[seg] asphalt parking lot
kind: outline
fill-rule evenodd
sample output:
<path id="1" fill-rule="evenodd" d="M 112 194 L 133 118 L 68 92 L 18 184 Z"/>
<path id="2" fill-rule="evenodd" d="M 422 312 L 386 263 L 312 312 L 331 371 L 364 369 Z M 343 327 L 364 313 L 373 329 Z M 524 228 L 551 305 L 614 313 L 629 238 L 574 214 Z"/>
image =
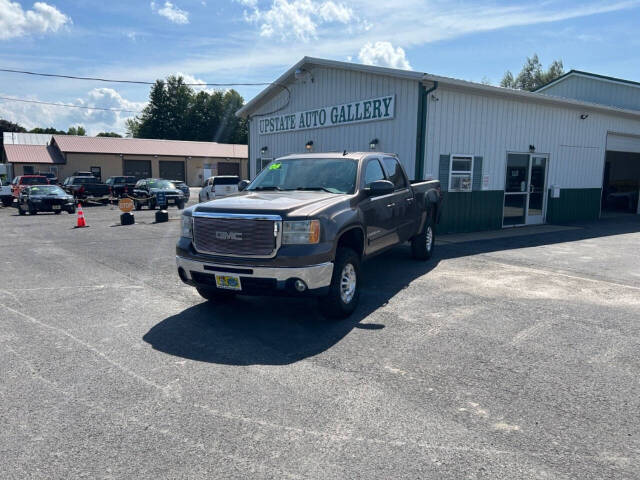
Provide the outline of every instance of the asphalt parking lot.
<path id="1" fill-rule="evenodd" d="M 360 307 L 352 318 L 337 322 L 324 320 L 307 300 L 244 298 L 219 306 L 207 305 L 192 289 L 181 284 L 175 272 L 174 249 L 180 222 L 153 224 L 153 212 L 135 212 L 138 225 L 118 226 L 118 211 L 105 207 L 87 207 L 84 212 L 91 228 L 74 230 L 75 216 L 46 214 L 19 217 L 15 209 L 0 209 L 0 476 L 7 479 L 130 478 L 311 478 L 331 479 L 448 478 L 638 478 L 640 474 L 640 217 L 625 217 L 539 235 L 442 244 L 430 263 L 415 263 L 403 247 L 370 261 L 364 268 L 365 282 Z"/>

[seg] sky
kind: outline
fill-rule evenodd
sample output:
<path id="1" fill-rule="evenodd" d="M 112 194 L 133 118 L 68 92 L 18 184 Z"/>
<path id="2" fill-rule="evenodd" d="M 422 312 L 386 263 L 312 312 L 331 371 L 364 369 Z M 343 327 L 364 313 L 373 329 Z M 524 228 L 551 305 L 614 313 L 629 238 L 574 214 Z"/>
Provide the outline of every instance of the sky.
<path id="1" fill-rule="evenodd" d="M 66 0 L 28 1 L 0 0 L 0 68 L 70 75 L 149 81 L 180 73 L 191 83 L 270 82 L 306 55 L 337 60 L 408 69 L 474 81 L 488 81 L 498 85 L 506 69 L 517 73 L 527 57 L 537 53 L 544 65 L 561 58 L 567 71 L 573 68 L 640 82 L 640 0 L 547 0 L 536 2 L 496 0 L 411 0 L 378 1 L 364 0 L 127 0 Z M 150 87 L 35 77 L 0 72 L 0 96 L 74 105 L 139 111 L 145 106 Z M 132 113 L 77 109 L 0 100 L 0 117 L 30 128 L 51 126 L 65 130 L 74 125 L 83 125 L 91 135 L 103 131 L 125 132 L 125 121 Z M 264 87 L 235 87 L 248 101 Z"/>

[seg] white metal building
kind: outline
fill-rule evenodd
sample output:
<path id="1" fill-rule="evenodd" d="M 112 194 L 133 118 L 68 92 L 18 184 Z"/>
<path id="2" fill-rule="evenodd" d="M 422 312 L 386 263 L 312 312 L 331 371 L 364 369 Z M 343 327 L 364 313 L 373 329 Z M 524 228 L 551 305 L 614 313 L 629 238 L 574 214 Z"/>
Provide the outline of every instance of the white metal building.
<path id="1" fill-rule="evenodd" d="M 636 210 L 640 178 L 640 109 L 640 88 L 633 87 L 636 96 L 619 103 L 583 99 L 564 90 L 560 96 L 500 88 L 428 74 L 305 57 L 237 113 L 250 118 L 249 153 L 251 178 L 272 158 L 292 153 L 308 151 L 372 150 L 397 154 L 412 178 L 440 178 L 445 197 L 441 232 L 469 231 L 548 222 L 558 223 L 599 218 L 602 207 L 614 207 L 627 201 L 626 210 Z M 614 152 L 624 152 L 624 168 L 616 170 L 622 177 L 612 181 Z M 610 85 L 601 79 L 602 90 Z"/>

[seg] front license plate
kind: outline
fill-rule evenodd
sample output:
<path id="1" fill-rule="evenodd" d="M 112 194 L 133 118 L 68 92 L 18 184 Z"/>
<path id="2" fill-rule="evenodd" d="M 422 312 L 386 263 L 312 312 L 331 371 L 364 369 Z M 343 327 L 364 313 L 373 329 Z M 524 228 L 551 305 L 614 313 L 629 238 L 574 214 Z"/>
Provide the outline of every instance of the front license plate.
<path id="1" fill-rule="evenodd" d="M 59 205 L 54 205 L 52 206 L 53 210 L 61 210 L 61 206 Z"/>
<path id="2" fill-rule="evenodd" d="M 216 283 L 217 288 L 224 289 L 241 291 L 241 286 L 240 279 L 238 276 L 226 275 L 215 275 Z"/>

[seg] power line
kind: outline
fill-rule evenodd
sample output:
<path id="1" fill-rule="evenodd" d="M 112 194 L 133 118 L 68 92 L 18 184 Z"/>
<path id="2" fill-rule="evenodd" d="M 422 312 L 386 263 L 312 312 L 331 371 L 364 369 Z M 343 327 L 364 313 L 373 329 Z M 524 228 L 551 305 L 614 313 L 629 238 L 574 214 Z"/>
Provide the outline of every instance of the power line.
<path id="1" fill-rule="evenodd" d="M 0 96 L 0 100 L 11 101 L 49 105 L 59 107 L 75 108 L 91 110 L 109 111 L 114 112 L 137 113 L 141 113 L 140 111 L 136 111 L 124 109 L 109 108 L 99 107 L 92 107 L 57 103 L 40 101 L 6 97 Z"/>
<path id="2" fill-rule="evenodd" d="M 109 83 L 120 83 L 146 85 L 154 85 L 156 82 L 116 79 L 108 79 L 96 77 L 87 77 L 67 75 L 26 71 L 4 68 L 0 68 L 0 72 L 23 74 L 35 76 L 51 77 L 77 80 L 94 81 Z M 261 86 L 274 85 L 270 82 L 240 83 L 235 82 L 233 83 L 185 83 L 185 85 L 198 87 L 211 86 L 215 87 L 238 86 Z"/>

